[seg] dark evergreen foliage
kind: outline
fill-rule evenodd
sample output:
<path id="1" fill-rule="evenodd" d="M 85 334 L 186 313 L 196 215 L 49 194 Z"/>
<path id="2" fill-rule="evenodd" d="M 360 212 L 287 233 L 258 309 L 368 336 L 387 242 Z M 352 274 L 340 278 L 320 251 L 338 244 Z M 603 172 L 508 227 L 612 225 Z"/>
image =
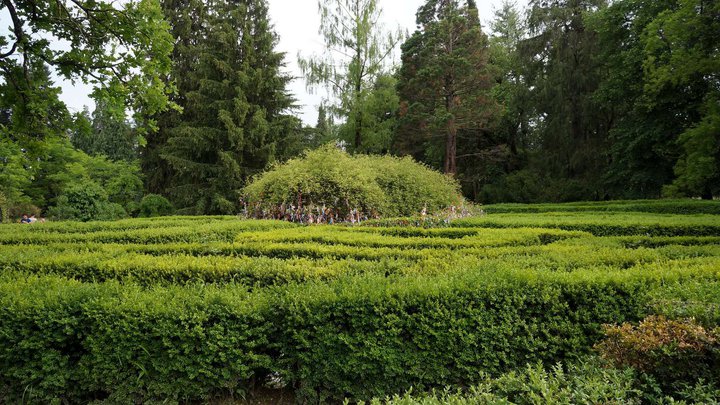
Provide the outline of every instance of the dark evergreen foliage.
<path id="1" fill-rule="evenodd" d="M 90 155 L 103 155 L 114 161 L 133 161 L 139 159 L 137 136 L 136 132 L 123 116 L 117 116 L 109 107 L 106 101 L 99 100 L 91 118 L 87 110 L 75 115 L 75 129 L 71 135 L 71 142 L 74 147 Z"/>
<path id="2" fill-rule="evenodd" d="M 409 154 L 451 174 L 457 174 L 463 162 L 458 163 L 459 139 L 468 138 L 467 145 L 471 148 L 480 143 L 497 107 L 489 96 L 491 84 L 488 66 L 488 41 L 480 26 L 478 11 L 473 2 L 463 4 L 455 0 L 430 0 L 418 10 L 417 17 L 418 30 L 402 45 L 402 66 L 399 73 L 398 90 L 401 102 L 399 127 L 396 139 L 396 150 Z"/>
<path id="3" fill-rule="evenodd" d="M 237 213 L 239 201 L 238 191 L 249 177 L 261 171 L 270 163 L 299 151 L 293 147 L 301 138 L 301 127 L 298 119 L 287 114 L 295 101 L 285 90 L 290 78 L 282 72 L 283 55 L 274 49 L 278 39 L 269 22 L 266 0 L 253 0 L 238 2 L 222 1 L 210 3 L 167 0 L 163 5 L 176 39 L 172 80 L 176 80 L 179 91 L 175 101 L 183 111 L 169 111 L 159 118 L 160 131 L 150 137 L 145 153 L 145 169 L 149 176 L 149 190 L 169 196 L 181 214 Z"/>
<path id="4" fill-rule="evenodd" d="M 603 0 L 569 0 L 548 2 L 533 0 L 523 19 L 509 3 L 497 11 L 494 21 L 490 61 L 496 77 L 492 95 L 503 107 L 496 125 L 490 129 L 490 142 L 467 178 L 466 194 L 482 202 L 521 202 L 599 200 L 625 198 L 694 197 L 712 198 L 720 193 L 720 115 L 718 81 L 720 66 L 716 45 L 720 37 L 719 3 L 702 0 L 622 0 L 611 2 Z M 459 145 L 461 156 L 472 152 L 471 147 Z"/>

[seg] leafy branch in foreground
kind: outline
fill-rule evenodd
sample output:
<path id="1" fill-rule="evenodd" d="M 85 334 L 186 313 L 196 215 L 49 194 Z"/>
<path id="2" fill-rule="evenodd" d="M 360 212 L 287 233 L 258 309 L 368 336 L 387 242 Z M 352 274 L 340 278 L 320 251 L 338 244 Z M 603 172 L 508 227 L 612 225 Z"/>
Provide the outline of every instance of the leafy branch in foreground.
<path id="1" fill-rule="evenodd" d="M 170 56 L 173 46 L 173 41 L 157 0 L 134 0 L 120 4 L 114 1 L 76 0 L 46 0 L 27 2 L 12 0 L 3 0 L 0 9 L 8 12 L 12 23 L 11 32 L 0 34 L 0 75 L 18 96 L 12 108 L 14 122 L 29 122 L 19 128 L 12 128 L 11 139 L 27 138 L 41 140 L 48 134 L 43 129 L 48 123 L 47 111 L 52 108 L 47 104 L 58 101 L 55 97 L 47 97 L 46 88 L 51 84 L 49 79 L 51 72 L 71 81 L 80 81 L 94 86 L 93 97 L 106 100 L 113 106 L 115 115 L 124 116 L 126 107 L 134 111 L 136 121 L 144 130 L 156 128 L 151 116 L 168 107 L 168 95 L 174 88 L 163 80 L 171 65 Z"/>

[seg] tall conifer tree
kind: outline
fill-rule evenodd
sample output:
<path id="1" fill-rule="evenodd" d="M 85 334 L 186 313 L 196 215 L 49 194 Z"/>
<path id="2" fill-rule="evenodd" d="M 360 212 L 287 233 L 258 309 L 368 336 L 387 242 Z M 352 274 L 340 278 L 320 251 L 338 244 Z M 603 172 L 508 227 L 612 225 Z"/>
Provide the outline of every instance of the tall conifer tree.
<path id="1" fill-rule="evenodd" d="M 476 134 L 486 128 L 496 109 L 489 95 L 491 80 L 488 68 L 488 39 L 481 29 L 477 8 L 474 1 L 468 1 L 463 4 L 456 0 L 429 0 L 417 13 L 418 30 L 402 46 L 402 65 L 399 75 L 398 88 L 401 102 L 400 113 L 400 124 L 395 145 L 399 152 L 411 154 L 417 158 L 437 166 L 441 161 L 445 173 L 456 175 L 458 169 L 457 158 L 458 132 Z"/>
<path id="2" fill-rule="evenodd" d="M 226 214 L 237 212 L 239 200 L 237 192 L 249 177 L 261 171 L 276 158 L 278 150 L 293 150 L 281 143 L 296 137 L 290 134 L 300 129 L 299 121 L 286 113 L 292 108 L 293 98 L 285 91 L 290 78 L 281 72 L 284 56 L 274 49 L 278 40 L 269 20 L 266 0 L 244 0 L 239 2 L 220 0 L 205 3 L 193 0 L 179 0 L 187 6 L 179 7 L 178 0 L 168 0 L 165 6 L 177 39 L 173 77 L 177 80 L 179 91 L 177 102 L 183 109 L 182 113 L 167 113 L 159 122 L 162 127 L 147 152 L 146 169 L 151 171 L 151 189 L 168 194 L 181 212 L 199 214 L 221 213 Z"/>
<path id="3" fill-rule="evenodd" d="M 533 170 L 544 173 L 547 177 L 560 180 L 559 194 L 551 197 L 557 199 L 603 198 L 606 192 L 602 185 L 602 174 L 607 166 L 607 137 L 614 118 L 610 107 L 596 102 L 593 96 L 600 80 L 599 62 L 595 56 L 598 46 L 596 33 L 586 26 L 585 15 L 606 6 L 607 0 L 567 0 L 548 2 L 540 0 L 531 0 L 528 19 L 530 36 L 521 46 L 529 95 L 527 109 L 532 110 L 529 118 L 536 130 L 534 135 L 539 141 L 534 146 L 535 157 Z"/>

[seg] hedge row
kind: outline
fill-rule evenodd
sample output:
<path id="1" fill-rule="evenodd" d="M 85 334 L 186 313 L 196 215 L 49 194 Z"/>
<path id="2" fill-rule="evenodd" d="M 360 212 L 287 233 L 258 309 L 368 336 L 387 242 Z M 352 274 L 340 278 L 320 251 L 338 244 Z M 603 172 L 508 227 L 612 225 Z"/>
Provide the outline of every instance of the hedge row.
<path id="1" fill-rule="evenodd" d="M 548 229 L 531 229 L 519 228 L 510 233 L 505 230 L 487 229 L 480 231 L 476 229 L 457 229 L 465 235 L 462 239 L 448 232 L 428 232 L 422 236 L 417 236 L 410 233 L 404 234 L 401 229 L 385 228 L 356 230 L 352 228 L 312 227 L 304 227 L 292 229 L 274 230 L 262 232 L 244 233 L 237 236 L 236 241 L 245 243 L 250 242 L 275 243 L 311 243 L 337 246 L 342 245 L 360 247 L 381 247 L 423 249 L 460 249 L 476 247 L 510 246 L 547 244 L 561 240 L 589 236 L 587 233 Z M 447 234 L 451 234 L 451 238 L 444 237 Z"/>
<path id="2" fill-rule="evenodd" d="M 147 227 L 132 229 L 115 229 L 105 230 L 101 227 L 98 231 L 64 232 L 42 232 L 44 225 L 20 226 L 21 225 L 4 227 L 5 232 L 0 233 L 0 245 L 19 244 L 32 245 L 52 243 L 81 243 L 85 242 L 108 243 L 135 243 L 140 244 L 155 243 L 233 241 L 239 233 L 271 229 L 287 229 L 297 226 L 288 222 L 276 221 L 236 221 L 228 221 L 212 222 L 178 226 L 160 224 L 156 227 Z M 20 232 L 10 232 L 14 228 Z M 41 231 L 32 231 L 39 228 Z M 25 229 L 31 230 L 22 232 Z"/>
<path id="3" fill-rule="evenodd" d="M 624 236 L 635 235 L 658 236 L 720 236 L 720 216 L 706 215 L 675 215 L 631 214 L 599 214 L 547 213 L 543 215 L 523 214 L 498 214 L 453 221 L 450 226 L 464 228 L 513 228 L 528 227 L 551 228 L 573 231 L 582 231 L 591 233 L 597 236 Z"/>
<path id="4" fill-rule="evenodd" d="M 98 399 L 120 404 L 150 401 L 207 401 L 247 394 L 269 381 L 292 389 L 305 402 L 337 402 L 346 396 L 357 400 L 451 385 L 466 387 L 486 381 L 484 372 L 494 376 L 538 361 L 547 364 L 584 355 L 599 340 L 603 324 L 639 320 L 651 311 L 676 316 L 695 316 L 703 322 L 717 322 L 720 285 L 720 235 L 708 231 L 720 226 L 715 217 L 696 216 L 572 214 L 542 216 L 498 215 L 460 221 L 444 228 L 322 226 L 303 227 L 281 222 L 230 220 L 226 217 L 131 221 L 103 224 L 44 224 L 0 227 L 0 402 L 86 402 Z"/>
<path id="5" fill-rule="evenodd" d="M 582 275 L 473 272 L 469 270 L 442 277 L 416 277 L 390 280 L 382 276 L 345 277 L 330 283 L 313 283 L 247 292 L 242 287 L 174 286 L 145 290 L 131 285 L 83 283 L 50 276 L 5 276 L 0 283 L 0 388 L 4 400 L 47 401 L 58 399 L 69 402 L 108 399 L 119 402 L 168 399 L 183 401 L 242 394 L 272 375 L 295 388 L 303 400 L 327 401 L 350 397 L 359 399 L 401 392 L 411 387 L 426 388 L 447 385 L 467 385 L 478 381 L 478 369 L 497 374 L 535 361 L 552 362 L 585 354 L 600 336 L 601 324 L 641 319 L 651 278 L 661 276 L 589 273 Z"/>
<path id="6" fill-rule="evenodd" d="M 127 219 L 112 221 L 79 222 L 69 221 L 51 221 L 44 223 L 39 223 L 32 226 L 27 226 L 15 224 L 0 227 L 0 235 L 9 234 L 34 233 L 66 233 L 93 232 L 115 230 L 119 231 L 124 230 L 128 230 L 152 228 L 165 228 L 187 226 L 194 226 L 206 224 L 217 224 L 230 222 L 237 223 L 239 218 L 235 216 L 173 216 L 169 217 L 141 218 Z"/>
<path id="7" fill-rule="evenodd" d="M 349 274 L 378 273 L 387 274 L 397 273 L 408 266 L 407 261 L 387 260 L 381 262 L 372 262 L 353 260 L 340 261 L 328 259 L 313 260 L 302 258 L 285 260 L 265 257 L 242 257 L 169 255 L 155 256 L 133 253 L 115 257 L 92 254 L 58 254 L 50 257 L 46 256 L 37 257 L 21 256 L 13 260 L 3 260 L 0 265 L 3 270 L 35 274 L 54 274 L 86 282 L 101 282 L 109 280 L 120 280 L 147 286 L 159 284 L 217 283 L 221 284 L 234 283 L 256 288 L 293 282 L 302 282 L 313 279 L 322 280 Z"/>
<path id="8" fill-rule="evenodd" d="M 83 281 L 96 282 L 115 279 L 135 282 L 144 285 L 197 282 L 243 284 L 254 288 L 298 282 L 333 279 L 344 275 L 381 274 L 387 277 L 406 274 L 439 274 L 456 271 L 457 267 L 471 266 L 475 269 L 489 272 L 501 270 L 526 270 L 535 272 L 584 270 L 602 272 L 620 269 L 643 270 L 657 265 L 670 268 L 695 265 L 717 265 L 720 269 L 720 245 L 681 246 L 667 245 L 655 249 L 622 247 L 623 240 L 611 239 L 576 239 L 545 245 L 486 247 L 473 247 L 462 249 L 417 249 L 362 247 L 305 243 L 276 243 L 264 242 L 197 244 L 137 245 L 56 245 L 29 249 L 25 246 L 15 245 L 0 248 L 0 270 L 41 274 L 57 274 Z"/>
<path id="9" fill-rule="evenodd" d="M 484 211 L 492 214 L 501 213 L 535 213 L 558 212 L 639 212 L 663 214 L 705 214 L 720 215 L 720 201 L 684 199 L 682 200 L 645 200 L 623 201 L 583 202 L 552 204 L 496 204 L 483 206 Z"/>

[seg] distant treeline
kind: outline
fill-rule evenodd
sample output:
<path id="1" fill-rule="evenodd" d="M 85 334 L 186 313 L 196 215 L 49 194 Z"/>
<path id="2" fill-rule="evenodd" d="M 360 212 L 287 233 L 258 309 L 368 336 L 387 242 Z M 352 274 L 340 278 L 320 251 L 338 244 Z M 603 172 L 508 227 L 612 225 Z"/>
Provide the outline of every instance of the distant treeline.
<path id="1" fill-rule="evenodd" d="M 630 198 L 687 197 L 714 198 L 720 193 L 720 2 L 707 0 L 595 0 L 531 1 L 525 10 L 506 2 L 493 16 L 480 16 L 474 0 L 429 0 L 418 9 L 416 30 L 411 35 L 376 24 L 382 12 L 377 0 L 320 0 L 321 32 L 328 52 L 310 57 L 299 56 L 299 64 L 309 87 L 327 87 L 330 97 L 319 106 L 317 125 L 307 127 L 297 116 L 297 99 L 287 90 L 291 78 L 264 0 L 132 0 L 120 6 L 105 0 L 50 0 L 50 6 L 39 10 L 33 4 L 10 0 L 2 4 L 12 19 L 11 31 L 0 33 L 0 208 L 3 217 L 41 211 L 63 216 L 93 206 L 92 219 L 138 215 L 141 198 L 149 193 L 167 197 L 180 214 L 229 214 L 241 211 L 242 190 L 252 177 L 307 150 L 332 142 L 352 153 L 407 155 L 457 178 L 467 198 L 479 202 L 555 202 Z M 95 111 L 68 112 L 53 75 L 94 84 Z M 66 40 L 71 46 L 55 50 L 47 34 Z M 401 60 L 392 60 L 399 46 Z"/>

